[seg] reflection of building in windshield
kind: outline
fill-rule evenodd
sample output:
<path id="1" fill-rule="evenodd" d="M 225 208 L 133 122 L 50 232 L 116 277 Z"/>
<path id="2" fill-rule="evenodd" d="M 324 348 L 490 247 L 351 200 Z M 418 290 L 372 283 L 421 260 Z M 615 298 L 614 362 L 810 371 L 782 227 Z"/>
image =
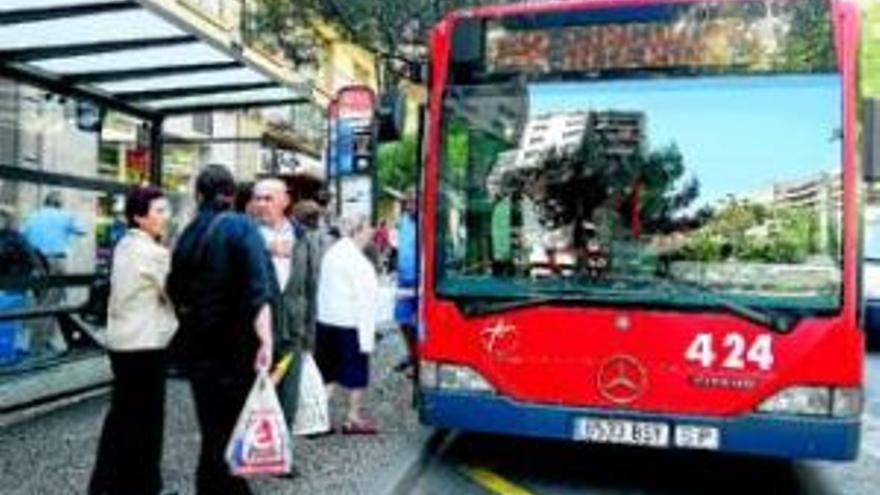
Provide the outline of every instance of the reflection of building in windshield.
<path id="1" fill-rule="evenodd" d="M 542 113 L 530 118 L 525 124 L 518 148 L 499 154 L 495 165 L 487 180 L 488 188 L 493 195 L 497 195 L 501 183 L 505 175 L 520 170 L 539 166 L 546 154 L 553 150 L 570 153 L 575 151 L 582 141 L 587 127 L 588 112 L 583 110 L 578 111 Z"/>
<path id="2" fill-rule="evenodd" d="M 839 172 L 820 172 L 809 177 L 776 183 L 772 185 L 773 199 L 774 203 L 787 206 L 817 208 L 821 207 L 833 208 L 838 211 L 842 209 L 842 201 L 843 193 L 841 176 Z"/>
<path id="3" fill-rule="evenodd" d="M 645 117 L 643 112 L 611 111 L 591 112 L 587 129 L 595 134 L 599 142 L 604 143 L 603 152 L 606 159 L 621 160 L 631 157 L 643 148 L 644 141 Z"/>
<path id="4" fill-rule="evenodd" d="M 575 153 L 586 137 L 591 132 L 603 145 L 603 152 L 608 160 L 621 160 L 633 155 L 642 147 L 644 141 L 645 113 L 613 110 L 603 111 L 582 110 L 542 113 L 530 118 L 524 128 L 518 149 L 498 154 L 497 161 L 488 179 L 489 190 L 496 194 L 505 174 L 524 169 L 538 167 L 551 151 L 567 154 Z"/>
<path id="5" fill-rule="evenodd" d="M 540 114 L 529 120 L 525 128 L 516 159 L 516 165 L 520 167 L 532 167 L 540 165 L 542 157 L 552 149 L 565 153 L 572 153 L 582 141 L 587 126 L 588 112 L 580 110 L 579 111 L 548 113 Z"/>
<path id="6" fill-rule="evenodd" d="M 818 172 L 806 177 L 775 182 L 762 189 L 749 194 L 742 198 L 754 203 L 786 208 L 801 208 L 816 212 L 819 225 L 819 241 L 821 245 L 825 245 L 829 226 L 835 226 L 840 224 L 843 205 L 843 185 L 841 175 L 837 170 L 827 172 Z"/>
<path id="7" fill-rule="evenodd" d="M 541 113 L 530 118 L 525 124 L 518 148 L 499 153 L 487 180 L 487 188 L 493 198 L 493 258 L 510 260 L 510 252 L 523 264 L 535 266 L 548 265 L 573 268 L 579 252 L 585 248 L 588 238 L 616 230 L 615 221 L 604 222 L 597 219 L 608 216 L 597 215 L 595 210 L 609 205 L 583 205 L 588 210 L 569 218 L 573 212 L 571 202 L 597 194 L 590 187 L 604 187 L 581 176 L 571 178 L 579 183 L 575 190 L 558 189 L 561 184 L 558 170 L 542 173 L 554 156 L 571 156 L 588 166 L 609 174 L 644 150 L 646 121 L 645 113 L 614 110 L 597 111 L 583 108 L 576 110 Z M 585 151 L 584 146 L 596 146 L 590 151 Z M 615 196 L 613 201 L 622 202 L 623 198 Z M 578 235 L 588 229 L 592 234 Z M 611 240 L 609 235 L 605 235 L 605 241 Z M 566 217 L 560 222 L 558 217 Z"/>

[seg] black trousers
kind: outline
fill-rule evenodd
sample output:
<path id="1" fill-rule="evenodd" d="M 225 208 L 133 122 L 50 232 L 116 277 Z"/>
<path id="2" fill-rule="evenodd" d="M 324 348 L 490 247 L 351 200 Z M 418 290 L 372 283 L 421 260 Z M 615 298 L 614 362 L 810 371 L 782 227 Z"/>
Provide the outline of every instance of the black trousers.
<path id="1" fill-rule="evenodd" d="M 226 447 L 256 376 L 253 371 L 232 372 L 218 367 L 196 367 L 189 372 L 199 425 L 201 432 L 201 447 L 197 471 L 196 491 L 198 495 L 248 495 L 252 493 L 245 480 L 231 475 L 224 457 Z"/>
<path id="2" fill-rule="evenodd" d="M 99 444 L 97 456 L 89 487 L 89 495 L 155 495 L 161 491 L 161 465 L 166 387 L 166 377 L 165 372 L 166 354 L 164 350 L 148 351 L 114 352 L 109 353 L 114 378 L 110 408 L 106 416 Z"/>

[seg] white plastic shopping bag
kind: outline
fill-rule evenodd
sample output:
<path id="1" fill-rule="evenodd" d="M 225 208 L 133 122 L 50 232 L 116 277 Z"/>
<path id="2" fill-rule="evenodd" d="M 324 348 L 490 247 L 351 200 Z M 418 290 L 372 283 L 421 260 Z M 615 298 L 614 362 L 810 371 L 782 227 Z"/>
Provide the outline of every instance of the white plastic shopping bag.
<path id="1" fill-rule="evenodd" d="M 239 476 L 270 475 L 285 474 L 291 471 L 291 436 L 273 384 L 266 371 L 260 371 L 249 394 L 226 449 L 225 458 L 232 474 Z"/>
<path id="2" fill-rule="evenodd" d="M 311 353 L 306 352 L 301 355 L 303 360 L 299 386 L 299 398 L 292 429 L 293 434 L 299 436 L 318 434 L 330 431 L 329 403 L 323 378 Z"/>

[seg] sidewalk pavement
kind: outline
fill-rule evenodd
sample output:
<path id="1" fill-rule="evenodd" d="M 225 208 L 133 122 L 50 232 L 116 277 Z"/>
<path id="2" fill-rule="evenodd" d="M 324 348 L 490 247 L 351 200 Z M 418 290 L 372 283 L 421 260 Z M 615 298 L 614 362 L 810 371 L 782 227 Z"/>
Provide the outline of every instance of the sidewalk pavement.
<path id="1" fill-rule="evenodd" d="M 368 411 L 382 425 L 382 432 L 375 436 L 355 436 L 333 435 L 316 439 L 295 439 L 294 462 L 302 475 L 294 480 L 264 479 L 251 482 L 257 495 L 317 494 L 376 494 L 394 486 L 393 476 L 405 476 L 405 464 L 416 461 L 431 431 L 419 425 L 412 404 L 412 387 L 406 377 L 390 370 L 404 354 L 405 347 L 398 333 L 388 328 L 371 362 L 372 385 L 368 397 Z M 44 415 L 0 429 L 0 484 L 5 495 L 53 495 L 84 494 L 94 460 L 98 438 L 108 402 L 107 395 L 91 398 Z M 194 494 L 194 477 L 199 441 L 199 435 L 188 384 L 180 380 L 170 380 L 168 393 L 163 473 L 166 490 L 177 490 L 180 495 Z M 330 412 L 342 413 L 341 405 L 336 400 Z"/>

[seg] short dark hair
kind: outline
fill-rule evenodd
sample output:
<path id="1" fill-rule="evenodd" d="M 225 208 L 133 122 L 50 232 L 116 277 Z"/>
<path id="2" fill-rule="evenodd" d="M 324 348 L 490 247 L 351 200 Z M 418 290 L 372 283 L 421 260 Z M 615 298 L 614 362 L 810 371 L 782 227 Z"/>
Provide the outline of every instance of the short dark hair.
<path id="1" fill-rule="evenodd" d="M 320 225 L 320 223 L 322 208 L 318 203 L 312 200 L 301 200 L 291 207 L 291 211 L 292 215 L 298 222 L 307 227 L 313 229 L 317 229 Z"/>
<path id="2" fill-rule="evenodd" d="M 322 188 L 315 193 L 314 199 L 322 208 L 326 208 L 330 204 L 331 200 L 331 196 L 328 190 Z"/>
<path id="3" fill-rule="evenodd" d="M 225 166 L 217 164 L 209 164 L 202 169 L 196 180 L 196 190 L 202 203 L 216 203 L 223 199 L 231 199 L 235 197 L 236 193 L 236 185 L 235 180 L 232 174 Z"/>
<path id="4" fill-rule="evenodd" d="M 134 228 L 138 227 L 134 217 L 142 217 L 148 214 L 153 201 L 164 197 L 163 191 L 158 187 L 151 185 L 140 185 L 130 189 L 126 196 L 125 207 L 125 215 L 129 227 Z"/>
<path id="5" fill-rule="evenodd" d="M 253 199 L 255 183 L 249 181 L 247 182 L 238 183 L 235 200 L 235 210 L 242 213 L 246 212 L 248 203 Z"/>

